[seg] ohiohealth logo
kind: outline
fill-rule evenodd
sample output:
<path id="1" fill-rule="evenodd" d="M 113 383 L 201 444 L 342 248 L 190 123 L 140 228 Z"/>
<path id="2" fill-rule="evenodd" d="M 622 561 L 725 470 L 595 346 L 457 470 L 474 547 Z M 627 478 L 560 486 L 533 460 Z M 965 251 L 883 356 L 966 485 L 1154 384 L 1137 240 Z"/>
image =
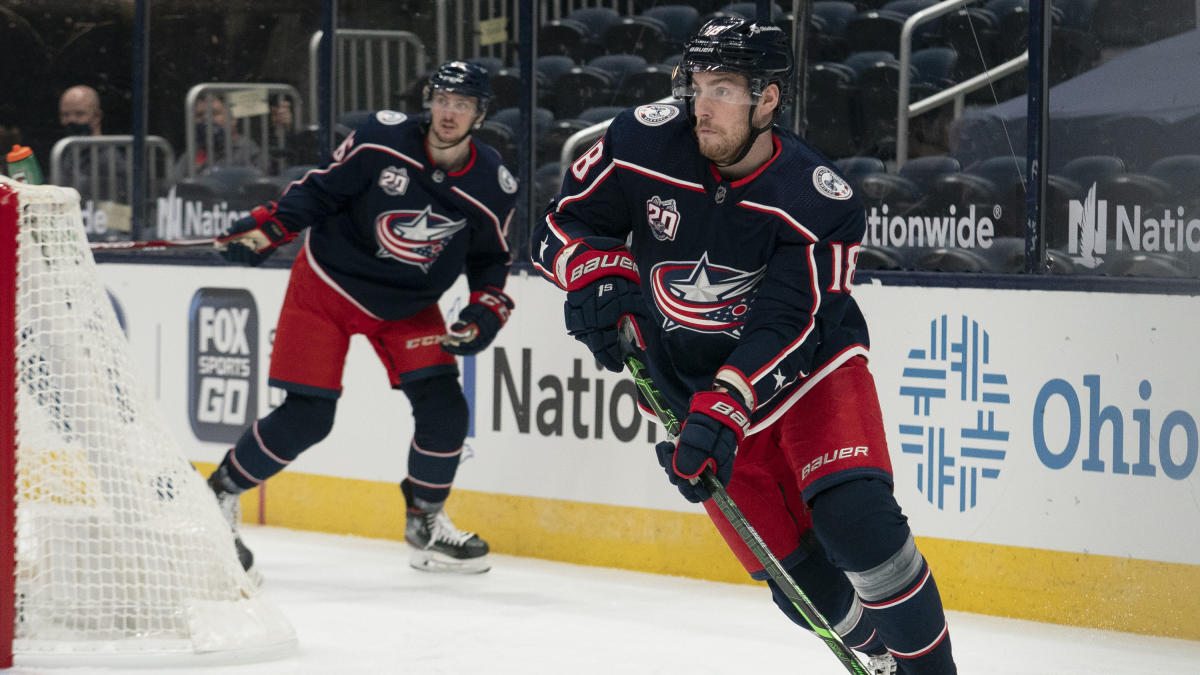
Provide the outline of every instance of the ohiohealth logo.
<path id="1" fill-rule="evenodd" d="M 899 424 L 902 452 L 917 458 L 917 489 L 940 510 L 954 509 L 961 512 L 977 506 L 982 480 L 998 478 L 1010 435 L 1002 420 L 1010 402 L 1006 375 L 995 370 L 989 335 L 978 323 L 965 316 L 954 318 L 943 315 L 929 323 L 928 343 L 922 347 L 910 349 L 902 376 L 900 396 L 912 398 L 911 414 Z"/>

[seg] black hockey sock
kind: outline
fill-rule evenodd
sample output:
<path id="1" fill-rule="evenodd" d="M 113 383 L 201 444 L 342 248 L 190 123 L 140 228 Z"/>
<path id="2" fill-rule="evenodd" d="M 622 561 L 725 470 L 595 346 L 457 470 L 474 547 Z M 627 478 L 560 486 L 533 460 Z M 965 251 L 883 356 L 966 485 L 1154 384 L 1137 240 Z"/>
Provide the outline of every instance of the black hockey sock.
<path id="1" fill-rule="evenodd" d="M 265 417 L 252 424 L 242 435 L 235 446 L 222 463 L 229 466 L 229 477 L 240 487 L 247 489 L 254 487 L 283 469 L 303 451 L 324 438 L 332 428 L 337 400 L 289 393 L 281 405 Z"/>

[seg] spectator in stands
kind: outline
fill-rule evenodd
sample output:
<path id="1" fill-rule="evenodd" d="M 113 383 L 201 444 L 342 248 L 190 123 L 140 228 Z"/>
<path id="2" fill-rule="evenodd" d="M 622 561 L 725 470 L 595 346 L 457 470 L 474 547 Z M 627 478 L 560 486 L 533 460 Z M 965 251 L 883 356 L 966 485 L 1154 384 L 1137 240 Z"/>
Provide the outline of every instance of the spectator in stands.
<path id="1" fill-rule="evenodd" d="M 315 142 L 315 130 L 308 130 L 297 128 L 293 112 L 293 101 L 284 95 L 276 95 L 271 98 L 270 109 L 270 136 L 267 150 L 270 158 L 270 170 L 272 174 L 279 174 L 289 167 L 305 164 L 315 164 L 318 158 Z"/>
<path id="2" fill-rule="evenodd" d="M 64 91 L 60 97 L 59 104 L 59 121 L 64 131 L 64 136 L 77 136 L 98 135 L 102 134 L 101 125 L 103 115 L 98 92 L 92 87 L 85 85 L 75 85 Z"/>
<path id="3" fill-rule="evenodd" d="M 75 188 L 80 193 L 85 215 L 85 226 L 89 239 L 104 241 L 127 237 L 130 227 L 130 154 L 122 147 L 102 143 L 73 143 L 59 156 L 49 156 L 50 176 L 58 175 L 61 184 Z M 91 86 L 80 84 L 67 88 L 59 97 L 59 122 L 65 138 L 101 136 L 103 115 L 99 93 Z"/>
<path id="4" fill-rule="evenodd" d="M 259 166 L 262 151 L 259 145 L 252 140 L 241 136 L 236 123 L 230 123 L 225 102 L 220 96 L 206 94 L 197 98 L 194 107 L 195 128 L 189 132 L 194 134 L 196 149 L 194 157 L 185 152 L 176 162 L 174 174 L 176 181 L 209 173 L 215 168 L 226 166 Z"/>

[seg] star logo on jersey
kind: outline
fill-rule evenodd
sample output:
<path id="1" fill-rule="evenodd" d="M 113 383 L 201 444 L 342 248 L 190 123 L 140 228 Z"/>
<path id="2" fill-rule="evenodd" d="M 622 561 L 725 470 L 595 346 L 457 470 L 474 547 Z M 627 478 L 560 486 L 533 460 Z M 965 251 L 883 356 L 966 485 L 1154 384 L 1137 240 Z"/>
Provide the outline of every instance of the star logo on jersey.
<path id="1" fill-rule="evenodd" d="M 654 302 L 665 317 L 663 329 L 668 331 L 683 328 L 704 333 L 722 333 L 739 338 L 759 283 L 765 275 L 766 266 L 750 272 L 710 263 L 706 252 L 699 261 L 665 261 L 655 266 L 650 273 Z"/>
<path id="2" fill-rule="evenodd" d="M 455 221 L 431 211 L 431 206 L 420 211 L 402 210 L 383 212 L 376 220 L 376 235 L 380 248 L 376 256 L 383 258 L 390 258 L 419 267 L 426 272 L 441 253 L 451 237 L 466 226 L 466 219 Z"/>
<path id="3" fill-rule="evenodd" d="M 660 241 L 674 240 L 681 217 L 677 209 L 675 199 L 662 200 L 656 195 L 646 201 L 647 211 L 647 222 L 652 231 L 653 236 Z"/>

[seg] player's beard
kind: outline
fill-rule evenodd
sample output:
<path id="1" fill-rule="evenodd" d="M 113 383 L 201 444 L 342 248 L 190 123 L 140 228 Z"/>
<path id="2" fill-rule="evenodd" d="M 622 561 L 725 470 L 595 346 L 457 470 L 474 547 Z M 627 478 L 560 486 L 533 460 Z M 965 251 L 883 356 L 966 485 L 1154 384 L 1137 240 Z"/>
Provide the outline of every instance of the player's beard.
<path id="1" fill-rule="evenodd" d="M 697 134 L 697 138 L 702 155 L 716 164 L 721 165 L 729 164 L 738 154 L 743 146 L 749 139 L 749 129 L 741 129 L 735 134 L 726 129 L 719 129 L 699 121 L 697 132 L 701 128 L 710 129 L 718 133 L 712 134 Z"/>
<path id="2" fill-rule="evenodd" d="M 469 126 L 465 131 L 457 129 L 448 130 L 436 125 L 432 129 L 436 147 L 444 149 L 456 145 L 465 139 L 471 130 Z"/>

